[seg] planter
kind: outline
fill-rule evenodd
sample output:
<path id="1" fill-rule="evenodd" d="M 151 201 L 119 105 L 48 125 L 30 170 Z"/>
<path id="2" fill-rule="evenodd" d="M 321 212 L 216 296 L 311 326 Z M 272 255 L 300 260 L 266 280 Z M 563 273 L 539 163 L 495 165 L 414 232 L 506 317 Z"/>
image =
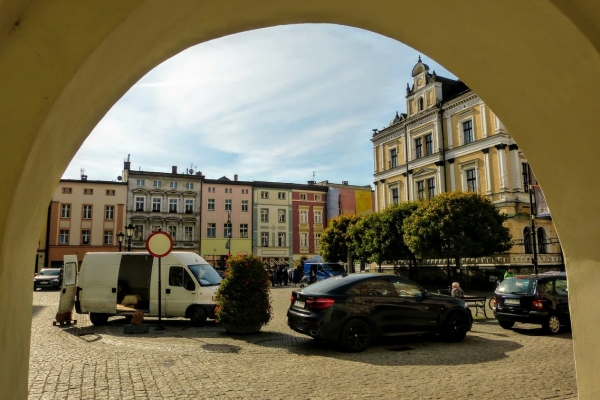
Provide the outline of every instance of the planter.
<path id="1" fill-rule="evenodd" d="M 242 325 L 233 323 L 224 323 L 225 330 L 229 333 L 238 334 L 247 334 L 259 332 L 263 325 L 263 323 L 247 324 Z"/>

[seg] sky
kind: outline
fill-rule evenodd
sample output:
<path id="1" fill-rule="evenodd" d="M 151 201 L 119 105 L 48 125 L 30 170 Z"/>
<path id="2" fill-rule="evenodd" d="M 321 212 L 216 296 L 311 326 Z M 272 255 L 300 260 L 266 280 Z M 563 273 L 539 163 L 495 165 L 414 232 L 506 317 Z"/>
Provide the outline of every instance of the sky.
<path id="1" fill-rule="evenodd" d="M 191 47 L 158 65 L 135 84 L 108 112 L 92 131 L 63 174 L 63 179 L 79 179 L 82 167 L 90 180 L 116 181 L 122 170 L 124 161 L 130 154 L 131 170 L 170 172 L 173 165 L 182 173 L 189 167 L 211 179 L 238 174 L 239 180 L 302 183 L 313 180 L 335 183 L 347 181 L 352 185 L 373 185 L 373 163 L 372 130 L 386 127 L 397 112 L 405 112 L 406 83 L 412 83 L 411 72 L 419 57 L 439 76 L 456 78 L 429 57 L 397 41 L 372 32 L 344 26 L 324 24 L 303 24 L 272 27 L 231 35 Z"/>

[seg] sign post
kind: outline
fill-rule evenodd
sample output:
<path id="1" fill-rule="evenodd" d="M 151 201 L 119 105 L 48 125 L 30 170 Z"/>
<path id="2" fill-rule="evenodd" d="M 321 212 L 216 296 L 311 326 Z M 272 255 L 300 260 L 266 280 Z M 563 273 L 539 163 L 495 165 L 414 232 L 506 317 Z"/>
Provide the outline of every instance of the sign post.
<path id="1" fill-rule="evenodd" d="M 168 233 L 162 232 L 159 227 L 159 230 L 151 234 L 146 241 L 146 249 L 152 256 L 158 258 L 158 326 L 155 330 L 162 330 L 166 329 L 162 326 L 161 319 L 162 312 L 161 311 L 161 296 L 162 292 L 161 277 L 161 258 L 169 254 L 173 248 L 173 239 Z"/>

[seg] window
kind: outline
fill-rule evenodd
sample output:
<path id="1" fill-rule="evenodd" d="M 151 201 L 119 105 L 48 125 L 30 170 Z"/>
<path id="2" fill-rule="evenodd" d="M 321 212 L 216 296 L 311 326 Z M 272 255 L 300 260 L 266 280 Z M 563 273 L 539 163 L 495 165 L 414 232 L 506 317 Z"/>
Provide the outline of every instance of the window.
<path id="1" fill-rule="evenodd" d="M 178 182 L 174 181 L 170 181 L 170 188 L 173 189 L 177 189 L 178 187 Z"/>
<path id="2" fill-rule="evenodd" d="M 70 218 L 71 206 L 70 204 L 62 204 L 61 207 L 61 218 Z"/>
<path id="3" fill-rule="evenodd" d="M 528 192 L 529 190 L 529 167 L 528 163 L 522 163 L 522 174 L 523 186 L 524 192 Z"/>
<path id="4" fill-rule="evenodd" d="M 62 193 L 65 194 L 72 194 L 72 188 L 68 187 L 63 187 L 62 189 Z"/>
<path id="5" fill-rule="evenodd" d="M 223 237 L 228 238 L 231 236 L 232 229 L 231 228 L 231 224 L 226 222 L 225 224 L 224 222 L 224 232 Z"/>
<path id="6" fill-rule="evenodd" d="M 398 188 L 392 188 L 391 192 L 392 204 L 398 204 L 399 200 L 399 192 Z"/>
<path id="7" fill-rule="evenodd" d="M 83 208 L 83 219 L 91 219 L 92 215 L 92 205 L 84 205 Z"/>
<path id="8" fill-rule="evenodd" d="M 428 198 L 432 199 L 435 195 L 435 180 L 434 178 L 431 178 L 427 179 L 428 194 Z"/>
<path id="9" fill-rule="evenodd" d="M 475 169 L 470 169 L 465 171 L 466 175 L 467 187 L 467 191 L 476 192 L 477 192 L 477 185 L 476 178 Z"/>
<path id="10" fill-rule="evenodd" d="M 192 291 L 196 290 L 196 285 L 194 281 L 187 271 L 183 269 L 183 267 L 172 266 L 169 270 L 169 286 L 179 286 L 185 289 L 185 290 Z"/>
<path id="11" fill-rule="evenodd" d="M 207 223 L 207 237 L 214 238 L 216 237 L 216 223 Z"/>
<path id="12" fill-rule="evenodd" d="M 307 196 L 306 193 L 300 193 L 300 200 L 307 200 Z"/>
<path id="13" fill-rule="evenodd" d="M 145 197 L 135 197 L 135 211 L 144 211 L 145 209 Z"/>
<path id="14" fill-rule="evenodd" d="M 269 243 L 269 232 L 261 232 L 261 246 L 264 247 L 268 247 Z"/>
<path id="15" fill-rule="evenodd" d="M 315 194 L 314 199 L 316 201 L 321 201 L 321 195 L 319 194 Z"/>
<path id="16" fill-rule="evenodd" d="M 93 195 L 93 189 L 89 188 L 84 188 L 84 192 L 83 190 L 84 195 Z"/>
<path id="17" fill-rule="evenodd" d="M 398 164 L 397 165 L 398 158 L 397 149 L 395 148 L 390 150 L 390 168 L 396 168 Z"/>
<path id="18" fill-rule="evenodd" d="M 286 221 L 286 210 L 282 209 L 279 209 L 278 212 L 278 222 L 283 223 L 287 222 Z"/>
<path id="19" fill-rule="evenodd" d="M 418 101 L 419 112 L 420 110 L 421 112 L 424 108 L 424 100 L 421 96 Z"/>
<path id="20" fill-rule="evenodd" d="M 314 213 L 314 223 L 317 224 L 321 224 L 322 222 L 322 211 L 318 210 L 315 210 Z"/>
<path id="21" fill-rule="evenodd" d="M 286 198 L 286 193 L 284 192 L 278 192 L 278 199 L 281 200 L 285 200 Z"/>
<path id="22" fill-rule="evenodd" d="M 316 249 L 320 248 L 320 245 L 321 233 L 315 233 L 315 247 Z"/>
<path id="23" fill-rule="evenodd" d="M 106 195 L 109 196 L 115 196 L 115 190 L 106 190 Z"/>
<path id="24" fill-rule="evenodd" d="M 303 247 L 308 247 L 308 233 L 300 233 L 300 246 Z"/>
<path id="25" fill-rule="evenodd" d="M 189 190 L 193 190 L 194 188 L 194 183 L 192 182 L 186 182 L 185 184 L 185 188 Z"/>
<path id="26" fill-rule="evenodd" d="M 191 226 L 185 226 L 184 229 L 184 240 L 187 241 L 192 241 L 194 240 L 193 229 L 195 227 Z"/>
<path id="27" fill-rule="evenodd" d="M 269 193 L 266 191 L 261 191 L 261 199 L 269 199 Z"/>
<path id="28" fill-rule="evenodd" d="M 262 208 L 264 209 L 261 209 L 261 222 L 269 222 L 269 218 L 268 211 L 270 210 Z"/>
<path id="29" fill-rule="evenodd" d="M 284 232 L 279 232 L 278 235 L 278 247 L 286 247 L 286 233 Z"/>
<path id="30" fill-rule="evenodd" d="M 232 188 L 225 188 L 225 193 L 232 193 Z"/>
<path id="31" fill-rule="evenodd" d="M 153 182 L 153 187 L 159 188 L 162 187 L 162 181 L 156 180 L 154 181 Z"/>
<path id="32" fill-rule="evenodd" d="M 108 220 L 113 220 L 114 218 L 114 206 L 106 206 L 105 209 L 105 219 Z"/>
<path id="33" fill-rule="evenodd" d="M 145 180 L 143 179 L 137 179 L 136 182 L 136 186 L 140 187 L 144 187 L 145 185 Z"/>
<path id="34" fill-rule="evenodd" d="M 104 238 L 103 243 L 106 245 L 112 245 L 113 241 L 113 232 L 111 231 L 104 231 Z"/>
<path id="35" fill-rule="evenodd" d="M 90 242 L 90 230 L 82 230 L 82 234 L 81 238 L 82 244 L 89 244 Z"/>
<path id="36" fill-rule="evenodd" d="M 249 189 L 242 189 L 241 193 L 243 194 L 247 194 L 249 193 Z"/>
<path id="37" fill-rule="evenodd" d="M 152 211 L 155 212 L 161 212 L 162 200 L 162 198 L 152 198 Z"/>
<path id="38" fill-rule="evenodd" d="M 216 210 L 215 209 L 215 199 L 208 199 L 207 208 L 207 210 L 212 211 Z"/>
<path id="39" fill-rule="evenodd" d="M 60 230 L 59 243 L 60 244 L 69 244 L 69 230 Z"/>
<path id="40" fill-rule="evenodd" d="M 168 233 L 172 238 L 175 242 L 177 235 L 177 227 L 175 226 L 168 226 Z"/>
<path id="41" fill-rule="evenodd" d="M 528 254 L 529 254 L 533 253 L 533 249 L 531 237 L 531 230 L 528 226 L 523 229 L 523 238 L 524 252 Z"/>
<path id="42" fill-rule="evenodd" d="M 400 297 L 404 297 L 415 298 L 416 294 L 422 293 L 420 288 L 412 283 L 402 280 L 404 279 L 399 279 L 392 282 L 393 285 L 396 291 L 396 295 Z"/>
<path id="43" fill-rule="evenodd" d="M 467 144 L 473 142 L 474 140 L 472 121 L 473 120 L 469 120 L 462 123 L 463 129 L 463 135 L 464 143 L 462 144 Z"/>
<path id="44" fill-rule="evenodd" d="M 143 225 L 135 225 L 134 235 L 133 236 L 134 240 L 144 240 L 144 229 Z"/>
<path id="45" fill-rule="evenodd" d="M 248 238 L 248 224 L 240 224 L 239 230 L 240 234 L 240 238 Z"/>
<path id="46" fill-rule="evenodd" d="M 422 138 L 419 138 L 415 140 L 415 144 L 416 150 L 415 157 L 418 159 L 422 157 Z"/>
<path id="47" fill-rule="evenodd" d="M 247 200 L 242 200 L 241 205 L 241 211 L 243 212 L 247 212 L 249 208 L 249 201 Z"/>
<path id="48" fill-rule="evenodd" d="M 300 223 L 308 223 L 308 210 L 300 210 Z"/>
<path id="49" fill-rule="evenodd" d="M 539 254 L 543 254 L 547 253 L 547 245 L 546 247 L 547 239 L 544 227 L 541 227 L 537 229 L 537 233 L 538 251 Z"/>
<path id="50" fill-rule="evenodd" d="M 433 149 L 432 134 L 429 134 L 425 136 L 426 151 L 426 155 L 432 155 L 433 153 Z"/>
<path id="51" fill-rule="evenodd" d="M 226 199 L 225 202 L 225 211 L 231 211 L 232 209 L 232 200 L 230 199 Z"/>
<path id="52" fill-rule="evenodd" d="M 169 198 L 169 212 L 172 213 L 176 213 L 178 209 L 178 199 Z"/>
<path id="53" fill-rule="evenodd" d="M 162 226 L 152 226 L 152 232 L 156 232 L 160 230 L 162 230 L 161 227 Z"/>
<path id="54" fill-rule="evenodd" d="M 193 213 L 194 200 L 192 199 L 185 199 L 185 213 Z"/>
<path id="55" fill-rule="evenodd" d="M 417 196 L 418 200 L 424 200 L 425 192 L 424 185 L 424 181 L 418 181 L 417 184 Z"/>

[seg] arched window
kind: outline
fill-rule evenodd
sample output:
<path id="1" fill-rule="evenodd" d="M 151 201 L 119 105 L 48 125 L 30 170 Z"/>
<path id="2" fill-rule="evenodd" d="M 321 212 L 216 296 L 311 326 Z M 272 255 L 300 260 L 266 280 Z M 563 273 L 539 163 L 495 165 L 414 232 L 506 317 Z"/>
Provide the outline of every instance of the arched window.
<path id="1" fill-rule="evenodd" d="M 422 111 L 424 108 L 424 100 L 421 96 L 421 98 L 419 98 L 419 111 Z"/>
<path id="2" fill-rule="evenodd" d="M 523 236 L 524 252 L 528 254 L 534 253 L 533 252 L 531 233 L 531 230 L 528 226 L 523 229 Z"/>
<path id="3" fill-rule="evenodd" d="M 541 227 L 537 229 L 538 254 L 543 254 L 547 253 L 547 236 L 544 228 Z"/>

